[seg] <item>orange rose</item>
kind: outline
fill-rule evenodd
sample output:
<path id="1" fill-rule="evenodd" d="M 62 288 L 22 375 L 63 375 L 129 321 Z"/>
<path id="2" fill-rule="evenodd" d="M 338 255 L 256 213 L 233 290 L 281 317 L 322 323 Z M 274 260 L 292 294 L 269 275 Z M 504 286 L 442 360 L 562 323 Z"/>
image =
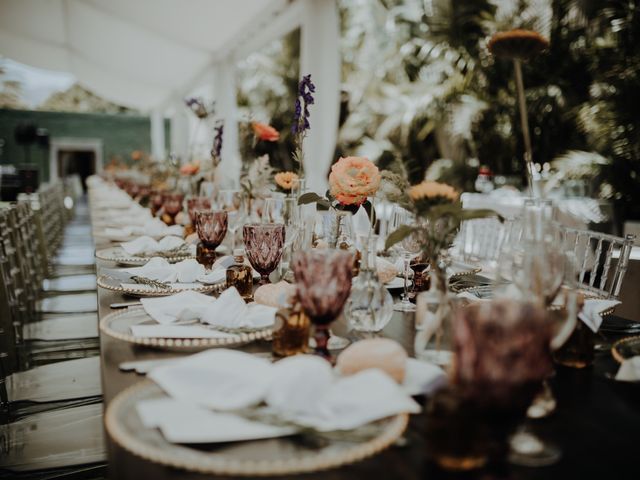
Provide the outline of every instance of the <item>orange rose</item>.
<path id="1" fill-rule="evenodd" d="M 381 179 L 381 175 L 376 165 L 365 157 L 345 157 L 340 159 L 332 166 L 329 178 L 330 190 L 331 195 L 340 203 L 344 205 L 359 205 L 363 203 L 367 197 L 375 195 L 380 185 Z"/>
<path id="2" fill-rule="evenodd" d="M 141 159 L 142 157 L 142 152 L 139 150 L 135 150 L 131 152 L 131 157 L 133 161 L 137 161 Z"/>
<path id="3" fill-rule="evenodd" d="M 181 166 L 180 169 L 180 173 L 184 175 L 194 175 L 198 173 L 199 171 L 199 163 L 193 162 L 191 163 L 187 163 Z"/>
<path id="4" fill-rule="evenodd" d="M 289 191 L 298 184 L 299 177 L 296 173 L 287 171 L 288 172 L 281 172 L 276 174 L 274 178 L 276 183 L 282 190 Z"/>
<path id="5" fill-rule="evenodd" d="M 278 131 L 270 125 L 262 123 L 257 122 L 253 122 L 252 126 L 255 136 L 259 138 L 260 140 L 272 142 L 279 140 L 280 136 Z"/>

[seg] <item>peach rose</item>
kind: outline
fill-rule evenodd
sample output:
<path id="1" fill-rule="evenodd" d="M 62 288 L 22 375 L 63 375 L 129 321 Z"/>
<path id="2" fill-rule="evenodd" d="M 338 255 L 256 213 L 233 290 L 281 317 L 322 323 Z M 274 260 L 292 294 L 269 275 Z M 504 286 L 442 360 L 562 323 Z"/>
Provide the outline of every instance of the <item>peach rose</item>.
<path id="1" fill-rule="evenodd" d="M 260 140 L 272 142 L 279 140 L 280 136 L 278 131 L 270 125 L 262 123 L 257 122 L 253 122 L 252 126 L 255 136 L 259 138 Z"/>
<path id="2" fill-rule="evenodd" d="M 299 178 L 297 174 L 293 172 L 287 171 L 285 172 L 281 172 L 276 174 L 274 178 L 276 183 L 282 190 L 289 191 L 298 184 Z"/>
<path id="3" fill-rule="evenodd" d="M 381 179 L 381 175 L 376 165 L 365 157 L 345 157 L 340 159 L 332 166 L 329 178 L 330 190 L 331 195 L 340 203 L 344 205 L 359 205 L 363 203 L 367 197 L 375 195 L 380 185 Z"/>

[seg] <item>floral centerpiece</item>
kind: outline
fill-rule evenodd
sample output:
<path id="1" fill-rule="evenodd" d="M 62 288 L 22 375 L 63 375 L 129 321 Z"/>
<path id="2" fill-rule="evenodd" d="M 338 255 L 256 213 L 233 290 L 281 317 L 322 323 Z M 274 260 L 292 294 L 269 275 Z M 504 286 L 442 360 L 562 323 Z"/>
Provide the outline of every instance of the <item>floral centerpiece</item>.
<path id="1" fill-rule="evenodd" d="M 429 298 L 429 302 L 435 306 L 435 312 L 422 312 L 419 307 L 416 316 L 416 322 L 425 328 L 416 336 L 416 351 L 423 351 L 432 334 L 436 335 L 436 355 L 439 355 L 440 344 L 444 332 L 444 322 L 451 310 L 451 304 L 448 293 L 448 279 L 446 270 L 448 262 L 447 250 L 451 247 L 462 221 L 490 216 L 498 216 L 494 211 L 485 209 L 477 210 L 463 209 L 458 193 L 454 188 L 447 184 L 426 180 L 416 185 L 410 186 L 397 175 L 394 201 L 415 215 L 416 221 L 414 225 L 402 225 L 388 236 L 385 245 L 387 249 L 411 235 L 419 242 L 424 260 L 428 262 L 430 267 L 431 287 L 429 291 L 419 294 Z M 427 315 L 426 319 L 418 318 L 422 314 Z"/>
<path id="2" fill-rule="evenodd" d="M 253 161 L 241 176 L 240 184 L 247 202 L 247 211 L 250 216 L 256 200 L 260 200 L 265 198 L 270 195 L 272 190 L 273 168 L 270 164 L 268 155 L 263 155 Z"/>
<path id="3" fill-rule="evenodd" d="M 276 186 L 276 190 L 283 193 L 287 194 L 291 194 L 294 189 L 298 186 L 299 182 L 299 176 L 295 172 L 287 171 L 282 172 L 274 174 L 274 181 Z"/>
<path id="4" fill-rule="evenodd" d="M 377 166 L 367 158 L 351 156 L 352 157 L 342 157 L 332 166 L 329 181 L 330 188 L 325 197 L 313 192 L 306 193 L 299 197 L 299 204 L 315 203 L 322 209 L 333 208 L 339 210 L 349 210 L 355 213 L 361 205 L 370 211 L 371 207 L 368 198 L 376 194 L 381 184 L 382 176 Z"/>

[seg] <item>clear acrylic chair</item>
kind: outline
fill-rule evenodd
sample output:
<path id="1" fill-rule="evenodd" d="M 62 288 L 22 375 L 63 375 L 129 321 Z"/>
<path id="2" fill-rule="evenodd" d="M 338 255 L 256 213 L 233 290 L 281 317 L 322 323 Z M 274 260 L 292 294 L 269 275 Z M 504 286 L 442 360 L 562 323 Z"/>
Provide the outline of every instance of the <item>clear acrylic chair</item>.
<path id="1" fill-rule="evenodd" d="M 625 274 L 628 268 L 629 259 L 636 235 L 626 235 L 624 238 L 598 232 L 561 227 L 561 246 L 566 250 L 571 250 L 575 253 L 579 272 L 578 280 L 581 288 L 597 297 L 615 299 L 619 296 Z"/>

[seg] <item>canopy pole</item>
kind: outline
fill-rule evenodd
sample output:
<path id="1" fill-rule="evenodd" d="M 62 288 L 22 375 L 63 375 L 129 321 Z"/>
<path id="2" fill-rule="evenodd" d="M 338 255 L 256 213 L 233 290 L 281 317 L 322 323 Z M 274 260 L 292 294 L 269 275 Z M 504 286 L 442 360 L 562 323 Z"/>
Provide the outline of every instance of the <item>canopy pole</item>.
<path id="1" fill-rule="evenodd" d="M 157 161 L 165 159 L 165 138 L 164 115 L 161 109 L 155 109 L 151 111 L 150 117 L 151 151 L 151 156 Z"/>
<path id="2" fill-rule="evenodd" d="M 171 116 L 170 149 L 170 153 L 186 161 L 189 152 L 189 120 L 187 116 L 186 108 L 182 99 L 176 99 L 173 108 L 173 112 Z"/>
<path id="3" fill-rule="evenodd" d="M 221 162 L 216 172 L 217 180 L 222 187 L 238 188 L 242 163 L 238 146 L 237 96 L 237 91 L 235 65 L 230 57 L 214 64 L 214 97 L 216 104 L 216 118 L 224 121 L 224 129 Z"/>
<path id="4" fill-rule="evenodd" d="M 305 173 L 308 189 L 324 195 L 328 185 L 327 177 L 330 167 L 334 161 L 338 130 L 340 99 L 340 79 L 341 67 L 339 39 L 340 39 L 338 10 L 335 0 L 306 0 L 305 14 L 301 27 L 301 42 L 300 75 L 312 74 L 312 80 L 316 86 L 315 103 L 311 108 L 310 132 L 304 142 Z"/>

